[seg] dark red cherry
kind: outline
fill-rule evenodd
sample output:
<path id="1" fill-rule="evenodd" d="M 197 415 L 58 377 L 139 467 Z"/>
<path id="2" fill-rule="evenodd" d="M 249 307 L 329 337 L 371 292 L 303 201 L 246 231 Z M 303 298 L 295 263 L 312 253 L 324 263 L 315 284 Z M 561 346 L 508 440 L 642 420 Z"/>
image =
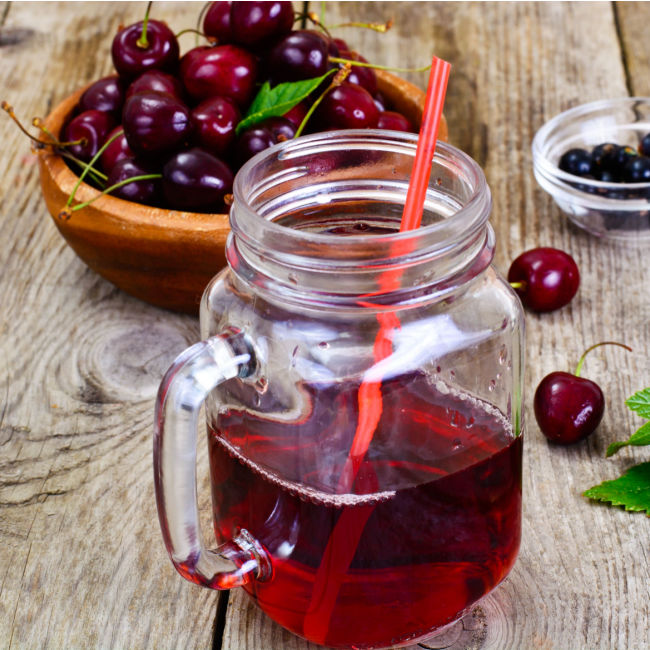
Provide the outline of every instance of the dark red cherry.
<path id="1" fill-rule="evenodd" d="M 111 195 L 130 201 L 143 204 L 153 204 L 158 203 L 161 183 L 159 178 L 155 179 L 133 181 L 111 191 Z M 117 162 L 108 175 L 107 186 L 109 187 L 115 184 L 137 176 L 153 174 L 159 171 L 149 165 L 133 159 L 124 159 Z"/>
<path id="2" fill-rule="evenodd" d="M 600 387 L 593 381 L 580 377 L 581 370 L 586 357 L 591 350 L 604 345 L 615 345 L 632 352 L 630 347 L 624 344 L 612 341 L 605 341 L 593 345 L 584 352 L 577 365 L 575 374 L 564 372 L 553 372 L 546 376 L 540 383 L 534 395 L 534 414 L 543 434 L 550 440 L 558 444 L 567 445 L 585 438 L 593 432 L 601 421 L 604 410 L 604 398 Z"/>
<path id="3" fill-rule="evenodd" d="M 271 132 L 274 142 L 277 143 L 292 139 L 295 135 L 298 127 L 290 120 L 285 117 L 270 117 L 263 121 L 259 126 L 266 128 Z"/>
<path id="4" fill-rule="evenodd" d="M 233 2 L 230 14 L 230 24 L 233 40 L 237 43 L 259 50 L 272 44 L 290 32 L 294 21 L 294 14 L 292 2 L 288 1 L 269 0 L 261 1 Z"/>
<path id="5" fill-rule="evenodd" d="M 382 129 L 386 129 L 407 132 L 412 132 L 413 130 L 411 125 L 407 118 L 398 112 L 390 111 L 383 111 L 379 113 L 377 128 Z"/>
<path id="6" fill-rule="evenodd" d="M 230 99 L 222 97 L 213 97 L 205 100 L 192 110 L 191 115 L 194 128 L 194 140 L 200 146 L 218 156 L 225 153 L 235 138 L 235 129 L 241 118 L 240 111 Z"/>
<path id="7" fill-rule="evenodd" d="M 121 160 L 135 158 L 135 155 L 129 146 L 123 131 L 123 127 L 119 125 L 108 134 L 106 140 L 109 140 L 118 133 L 123 132 L 118 137 L 109 144 L 100 156 L 100 166 L 105 173 L 109 174 L 117 162 Z"/>
<path id="8" fill-rule="evenodd" d="M 135 94 L 146 92 L 156 92 L 170 95 L 178 100 L 183 101 L 183 88 L 178 78 L 170 74 L 160 70 L 149 70 L 141 75 L 132 82 L 127 89 L 126 94 L 126 100 Z"/>
<path id="9" fill-rule="evenodd" d="M 146 36 L 147 46 L 139 45 L 143 30 L 143 20 L 120 30 L 113 40 L 111 52 L 114 66 L 120 75 L 127 78 L 134 78 L 146 71 L 152 69 L 160 69 L 172 72 L 178 62 L 179 54 L 179 47 L 177 39 L 172 31 L 165 23 L 155 20 L 149 19 L 147 23 Z"/>
<path id="10" fill-rule="evenodd" d="M 552 372 L 543 379 L 536 390 L 534 398 L 534 410 L 536 419 L 543 434 L 553 442 L 564 445 L 571 444 L 585 438 L 593 432 L 601 421 L 604 411 L 604 397 L 601 389 L 595 382 L 564 372 Z"/>
<path id="11" fill-rule="evenodd" d="M 377 126 L 379 116 L 379 112 L 371 95 L 362 86 L 345 83 L 328 92 L 319 106 L 316 110 L 316 119 L 323 128 L 338 128 L 342 129 L 355 128 L 373 128 Z"/>
<path id="12" fill-rule="evenodd" d="M 375 104 L 380 112 L 388 110 L 386 101 L 384 97 L 381 93 L 378 92 L 373 95 L 373 97 Z"/>
<path id="13" fill-rule="evenodd" d="M 257 126 L 244 131 L 236 140 L 234 148 L 234 152 L 235 162 L 239 168 L 248 160 L 258 153 L 274 145 L 275 141 L 273 134 L 270 130 L 261 126 Z"/>
<path id="14" fill-rule="evenodd" d="M 336 46 L 339 52 L 347 52 L 351 51 L 351 49 L 345 40 L 337 37 L 332 39 L 332 43 Z"/>
<path id="15" fill-rule="evenodd" d="M 81 113 L 73 118 L 66 126 L 63 133 L 63 140 L 67 142 L 84 139 L 82 143 L 73 145 L 66 148 L 71 154 L 82 160 L 87 162 L 92 159 L 106 140 L 109 133 L 115 125 L 115 121 L 110 113 L 96 110 L 89 110 Z"/>
<path id="16" fill-rule="evenodd" d="M 80 98 L 78 107 L 80 112 L 91 110 L 97 110 L 110 113 L 118 120 L 120 119 L 125 98 L 124 85 L 121 79 L 116 75 L 112 75 L 100 79 L 91 84 L 84 92 Z"/>
<path id="17" fill-rule="evenodd" d="M 232 45 L 224 45 L 211 48 L 207 48 L 197 53 L 182 66 L 182 81 L 187 91 L 194 100 L 200 100 L 217 95 L 233 99 L 241 107 L 246 106 L 252 98 L 254 92 L 257 73 L 257 64 L 255 56 L 248 51 L 240 47 Z"/>
<path id="18" fill-rule="evenodd" d="M 179 63 L 178 76 L 181 81 L 185 78 L 186 72 L 189 66 L 205 52 L 211 50 L 215 46 L 207 45 L 199 46 L 189 50 L 182 56 Z"/>
<path id="19" fill-rule="evenodd" d="M 231 27 L 231 12 L 232 2 L 223 0 L 221 1 L 211 2 L 203 20 L 203 30 L 205 34 L 216 38 L 219 44 L 231 43 L 233 39 Z"/>
<path id="20" fill-rule="evenodd" d="M 373 68 L 353 65 L 345 82 L 359 85 L 365 88 L 373 97 L 378 91 L 376 74 Z M 369 63 L 365 58 L 356 52 L 352 51 L 344 52 L 340 54 L 341 58 L 365 63 Z"/>
<path id="21" fill-rule="evenodd" d="M 174 155 L 168 160 L 163 169 L 163 192 L 165 200 L 170 207 L 183 210 L 220 213 L 224 211 L 224 196 L 232 191 L 233 175 L 227 165 L 217 158 L 197 147 Z"/>
<path id="22" fill-rule="evenodd" d="M 308 31 L 303 30 L 292 32 L 276 44 L 269 53 L 267 62 L 272 84 L 314 78 L 322 75 L 328 70 L 328 44 L 321 36 Z"/>
<path id="23" fill-rule="evenodd" d="M 127 141 L 131 149 L 138 155 L 149 155 L 172 151 L 180 147 L 188 140 L 192 130 L 190 111 L 183 103 L 168 95 L 150 92 L 134 95 L 126 101 L 123 114 L 123 127 Z"/>
<path id="24" fill-rule="evenodd" d="M 293 123 L 298 128 L 306 116 L 309 109 L 309 104 L 303 100 L 296 105 L 285 113 L 283 117 Z"/>
<path id="25" fill-rule="evenodd" d="M 576 293 L 580 283 L 580 275 L 577 265 L 571 256 L 560 250 L 548 247 L 541 247 L 524 252 L 512 262 L 508 274 L 508 280 L 513 286 L 520 297 L 525 307 L 538 312 L 546 312 L 558 309 L 569 303 Z"/>

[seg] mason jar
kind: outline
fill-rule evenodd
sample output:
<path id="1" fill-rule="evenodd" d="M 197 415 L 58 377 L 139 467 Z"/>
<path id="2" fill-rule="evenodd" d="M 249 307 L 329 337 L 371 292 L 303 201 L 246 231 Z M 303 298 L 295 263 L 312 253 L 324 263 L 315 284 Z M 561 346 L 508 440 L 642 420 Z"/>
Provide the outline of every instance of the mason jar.
<path id="1" fill-rule="evenodd" d="M 226 267 L 206 288 L 200 314 L 202 340 L 179 357 L 161 384 L 157 405 L 154 455 L 156 492 L 163 538 L 177 571 L 192 582 L 219 589 L 241 586 L 267 615 L 300 637 L 331 647 L 384 648 L 412 644 L 443 629 L 502 581 L 513 567 L 520 544 L 523 350 L 523 315 L 518 297 L 491 264 L 496 240 L 488 221 L 492 200 L 483 172 L 469 156 L 444 142 L 437 145 L 420 228 L 398 232 L 418 139 L 412 134 L 377 130 L 327 132 L 291 140 L 255 156 L 236 175 Z M 216 548 L 207 548 L 198 525 L 195 476 L 197 420 L 205 404 Z"/>

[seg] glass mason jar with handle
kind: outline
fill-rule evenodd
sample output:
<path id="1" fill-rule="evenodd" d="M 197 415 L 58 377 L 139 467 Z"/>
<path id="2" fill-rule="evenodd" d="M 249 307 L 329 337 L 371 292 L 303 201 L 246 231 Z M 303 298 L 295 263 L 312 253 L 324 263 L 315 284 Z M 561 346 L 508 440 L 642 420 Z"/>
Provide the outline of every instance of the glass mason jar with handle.
<path id="1" fill-rule="evenodd" d="M 155 416 L 154 469 L 159 518 L 166 547 L 177 570 L 191 582 L 218 589 L 242 586 L 264 612 L 281 625 L 307 640 L 332 647 L 382 648 L 406 645 L 426 638 L 458 618 L 509 574 L 518 553 L 521 528 L 523 317 L 519 299 L 491 265 L 495 241 L 488 219 L 492 203 L 483 172 L 471 158 L 444 142 L 437 146 L 421 228 L 398 233 L 417 137 L 397 132 L 364 130 L 323 133 L 290 141 L 259 154 L 245 165 L 236 177 L 227 252 L 228 266 L 208 285 L 201 305 L 202 340 L 177 358 L 161 383 Z M 196 484 L 197 418 L 205 402 L 216 549 L 205 544 L 198 522 Z"/>

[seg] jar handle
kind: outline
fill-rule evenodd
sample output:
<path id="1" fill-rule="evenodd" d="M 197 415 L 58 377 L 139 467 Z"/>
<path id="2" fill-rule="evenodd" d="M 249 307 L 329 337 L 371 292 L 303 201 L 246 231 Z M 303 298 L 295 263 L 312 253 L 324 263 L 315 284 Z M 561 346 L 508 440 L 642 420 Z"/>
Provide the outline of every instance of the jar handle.
<path id="1" fill-rule="evenodd" d="M 232 330 L 193 345 L 178 356 L 165 375 L 160 386 L 156 402 L 154 429 L 154 480 L 159 519 L 166 548 L 175 567 L 182 576 L 192 582 L 215 589 L 227 589 L 243 585 L 254 579 L 267 580 L 272 572 L 270 558 L 260 543 L 242 528 L 233 538 L 215 549 L 205 549 L 199 524 L 196 481 L 196 464 L 198 417 L 201 406 L 212 389 L 227 379 L 250 376 L 255 370 L 256 362 L 252 347 L 243 332 Z"/>

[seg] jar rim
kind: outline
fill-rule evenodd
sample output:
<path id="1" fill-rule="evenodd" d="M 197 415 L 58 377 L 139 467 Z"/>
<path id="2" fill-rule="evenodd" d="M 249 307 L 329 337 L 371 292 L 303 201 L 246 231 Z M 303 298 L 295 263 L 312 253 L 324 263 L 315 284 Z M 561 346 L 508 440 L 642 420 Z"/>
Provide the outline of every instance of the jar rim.
<path id="1" fill-rule="evenodd" d="M 363 144 L 394 151 L 415 157 L 418 134 L 375 129 L 350 129 L 312 134 L 277 144 L 257 154 L 244 164 L 236 176 L 233 187 L 234 201 L 230 216 L 231 228 L 238 234 L 245 230 L 255 232 L 256 239 L 266 233 L 273 236 L 289 236 L 294 243 L 341 244 L 341 237 L 336 234 L 294 229 L 275 222 L 257 213 L 251 204 L 251 193 L 246 187 L 247 178 L 257 168 L 275 158 L 281 159 L 294 155 L 304 155 L 314 152 L 322 151 L 322 147 L 336 143 L 340 146 L 347 144 L 358 148 Z M 433 160 L 455 165 L 461 170 L 472 188 L 471 195 L 458 210 L 443 220 L 408 231 L 377 234 L 349 234 L 345 236 L 346 245 L 355 246 L 369 243 L 387 245 L 409 240 L 417 234 L 418 248 L 435 249 L 446 248 L 474 233 L 485 225 L 491 209 L 491 195 L 482 169 L 469 155 L 449 143 L 438 141 Z"/>

